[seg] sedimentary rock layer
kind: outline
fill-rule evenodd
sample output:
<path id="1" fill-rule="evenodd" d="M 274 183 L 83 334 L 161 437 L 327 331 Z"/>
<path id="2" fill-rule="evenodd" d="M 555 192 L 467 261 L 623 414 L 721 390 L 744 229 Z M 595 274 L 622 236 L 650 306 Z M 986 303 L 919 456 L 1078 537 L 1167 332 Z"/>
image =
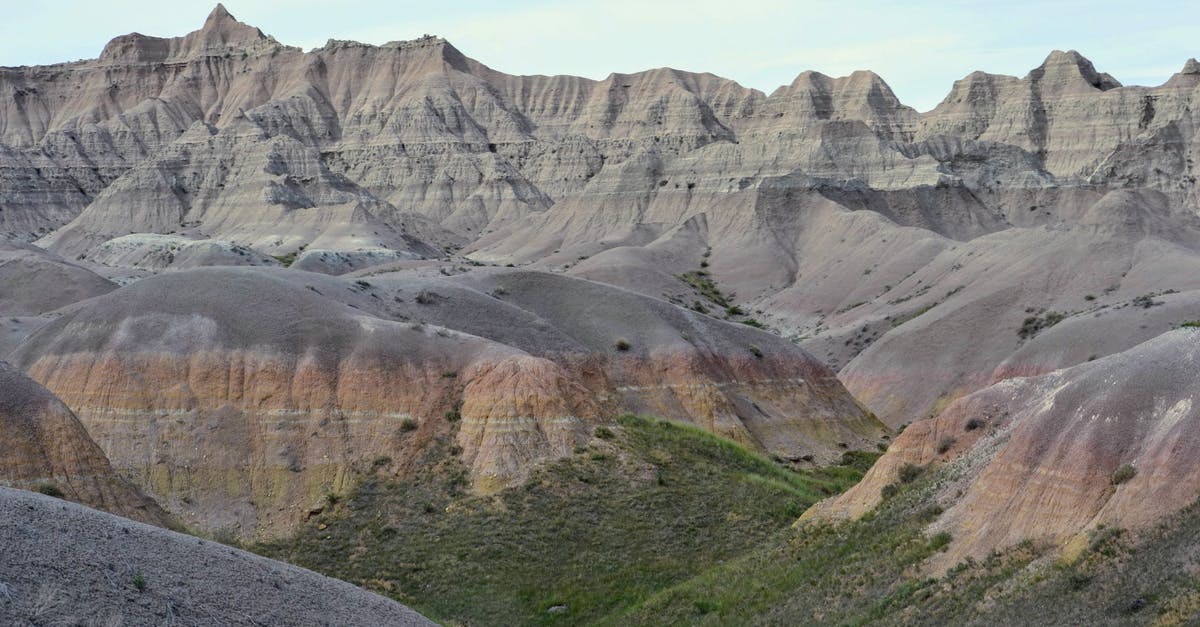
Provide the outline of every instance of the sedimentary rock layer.
<path id="1" fill-rule="evenodd" d="M 117 473 L 70 409 L 46 389 L 6 363 L 0 361 L 0 439 L 4 444 L 4 454 L 0 459 L 0 485 L 32 490 L 38 489 L 126 517 L 161 526 L 170 521 L 158 505 Z"/>

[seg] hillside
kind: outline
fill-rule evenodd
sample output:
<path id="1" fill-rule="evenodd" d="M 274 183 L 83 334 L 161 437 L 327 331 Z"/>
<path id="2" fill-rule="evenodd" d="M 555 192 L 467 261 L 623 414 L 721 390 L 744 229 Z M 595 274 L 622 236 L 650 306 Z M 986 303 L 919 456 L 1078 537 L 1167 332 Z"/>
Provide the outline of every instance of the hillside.
<path id="1" fill-rule="evenodd" d="M 360 589 L 299 568 L 266 559 L 208 541 L 135 522 L 42 495 L 0 487 L 0 542 L 5 548 L 5 558 L 0 565 L 0 617 L 6 624 L 27 625 L 60 624 L 155 624 L 162 623 L 248 625 L 268 623 L 298 625 L 344 624 L 402 626 L 433 624 L 412 610 Z"/>

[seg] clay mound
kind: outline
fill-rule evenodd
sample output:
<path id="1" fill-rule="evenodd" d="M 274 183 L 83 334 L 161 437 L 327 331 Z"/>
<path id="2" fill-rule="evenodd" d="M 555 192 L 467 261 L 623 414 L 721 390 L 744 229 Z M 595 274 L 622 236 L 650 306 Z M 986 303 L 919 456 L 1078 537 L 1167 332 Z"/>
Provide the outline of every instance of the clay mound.
<path id="1" fill-rule="evenodd" d="M 205 239 L 193 239 L 172 235 L 146 234 L 132 234 L 111 239 L 91 250 L 84 258 L 89 262 L 109 267 L 157 271 L 207 266 L 278 265 L 278 261 L 264 254 L 229 241 Z"/>
<path id="2" fill-rule="evenodd" d="M 835 461 L 843 448 L 871 449 L 885 431 L 844 390 L 833 373 L 805 352 L 777 336 L 740 324 L 729 323 L 630 291 L 552 273 L 482 267 L 448 278 L 422 270 L 360 275 L 379 299 L 360 298 L 354 304 L 382 316 L 426 321 L 487 338 L 560 363 L 598 397 L 611 399 L 605 406 L 610 416 L 623 412 L 645 413 L 695 423 L 755 449 L 789 459 L 807 458 L 822 463 Z"/>
<path id="3" fill-rule="evenodd" d="M 268 268 L 211 268 L 158 275 L 79 305 L 31 337 L 15 353 L 14 359 L 71 404 L 115 465 L 192 525 L 250 536 L 285 532 L 309 511 L 320 508 L 327 493 L 345 490 L 377 459 L 388 458 L 404 473 L 433 438 L 456 437 L 476 488 L 486 491 L 524 477 L 538 461 L 570 453 L 598 425 L 630 410 L 690 421 L 778 456 L 824 463 L 838 458 L 844 448 L 872 449 L 887 430 L 847 394 L 832 373 L 789 342 L 743 325 L 733 325 L 603 284 L 538 272 L 481 269 L 450 278 L 428 269 L 350 278 Z"/>
<path id="4" fill-rule="evenodd" d="M 1132 314 L 1148 301 L 1158 302 L 1165 292 L 1200 289 L 1200 228 L 1194 215 L 1167 212 L 1162 193 L 1120 191 L 1095 198 L 1060 204 L 1057 211 L 1075 218 L 1051 227 L 1014 228 L 947 247 L 886 290 L 868 277 L 877 290 L 826 319 L 825 340 L 811 340 L 804 345 L 821 357 L 838 354 L 827 345 L 841 340 L 858 349 L 839 372 L 848 389 L 892 426 L 928 417 L 957 397 L 986 386 L 1004 374 L 1035 374 L 1129 348 L 1134 337 L 1144 340 L 1190 318 L 1178 309 L 1179 320 L 1160 319 L 1152 329 Z M 1070 352 L 1043 356 L 1050 368 L 1031 364 L 1044 340 L 1072 328 Z M 1101 329 L 1113 329 L 1112 337 L 1096 338 Z"/>
<path id="5" fill-rule="evenodd" d="M 143 625 L 164 623 L 242 625 L 278 624 L 297 625 L 433 625 L 430 621 L 406 607 L 352 585 L 216 543 L 138 523 L 40 495 L 0 488 L 0 542 L 5 548 L 5 559 L 0 565 L 0 619 L 7 624 L 107 624 Z"/>
<path id="6" fill-rule="evenodd" d="M 967 556 L 978 558 L 1027 539 L 1066 545 L 1069 552 L 1087 544 L 1087 531 L 1103 526 L 1132 529 L 1146 526 L 1192 503 L 1200 486 L 1200 474 L 1191 458 L 1200 440 L 1200 377 L 1200 333 L 1191 328 L 1169 332 L 1124 352 L 1038 377 L 1006 380 L 956 401 L 935 419 L 914 423 L 898 438 L 860 484 L 843 495 L 814 509 L 807 517 L 860 516 L 879 503 L 883 486 L 896 481 L 902 465 L 953 465 L 948 481 L 937 486 L 938 499 L 946 511 L 933 529 L 950 531 L 954 539 L 948 552 L 936 559 L 939 566 L 950 566 Z"/>
<path id="7" fill-rule="evenodd" d="M 0 242 L 0 315 L 15 316 L 32 316 L 42 314 L 72 303 L 106 293 L 115 289 L 116 285 L 90 271 L 35 246 L 10 242 Z"/>
<path id="8" fill-rule="evenodd" d="M 0 485 L 48 492 L 129 518 L 165 526 L 170 521 L 159 506 L 113 470 L 101 449 L 94 443 L 73 413 L 53 394 L 4 362 L 0 362 L 0 441 L 4 441 L 5 453 L 0 460 Z"/>
<path id="9" fill-rule="evenodd" d="M 16 352 L 13 359 L 71 404 L 115 466 L 191 525 L 210 530 L 227 530 L 247 536 L 285 529 L 350 482 L 354 473 L 380 456 L 406 460 L 429 439 L 449 427 L 444 415 L 463 402 L 464 379 L 442 375 L 467 371 L 475 361 L 502 362 L 520 352 L 482 339 L 424 325 L 397 323 L 370 316 L 321 294 L 357 286 L 309 273 L 222 268 L 175 272 L 148 278 L 76 307 L 30 337 Z M 525 415 L 523 456 L 538 457 L 570 451 L 589 413 L 582 411 L 566 415 Z M 502 447 L 476 465 L 479 475 L 494 474 L 507 465 Z M 294 284 L 274 276 L 300 276 Z M 547 442 L 545 431 L 564 434 Z"/>

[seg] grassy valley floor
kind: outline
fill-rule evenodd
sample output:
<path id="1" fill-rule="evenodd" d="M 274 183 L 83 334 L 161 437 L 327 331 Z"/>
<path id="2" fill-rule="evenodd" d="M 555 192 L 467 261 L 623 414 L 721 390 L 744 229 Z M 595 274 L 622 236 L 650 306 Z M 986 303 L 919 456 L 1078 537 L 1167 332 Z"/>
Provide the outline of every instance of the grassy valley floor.
<path id="1" fill-rule="evenodd" d="M 331 505 L 310 520 L 296 538 L 254 547 L 260 553 L 283 559 L 391 596 L 437 620 L 468 624 L 575 624 L 597 622 L 635 610 L 655 594 L 748 553 L 788 528 L 808 506 L 857 482 L 877 455 L 848 452 L 845 465 L 817 471 L 794 472 L 698 427 L 624 415 L 614 429 L 599 427 L 590 446 L 577 449 L 575 456 L 542 466 L 523 484 L 486 497 L 466 495 L 466 473 L 448 441 L 431 450 L 416 477 L 402 481 L 388 479 L 383 459 L 377 477 L 362 484 L 353 494 L 330 498 Z"/>
<path id="2" fill-rule="evenodd" d="M 336 496 L 292 538 L 251 548 L 393 597 L 446 624 L 763 625 L 1125 624 L 1148 625 L 1196 624 L 1200 606 L 1200 510 L 1193 508 L 1136 537 L 1116 529 L 1100 529 L 1073 563 L 1062 563 L 1055 549 L 1027 542 L 985 559 L 963 563 L 942 576 L 928 577 L 923 562 L 952 540 L 947 533 L 925 535 L 926 525 L 942 514 L 933 497 L 939 473 L 913 474 L 873 513 L 853 523 L 792 525 L 808 506 L 857 482 L 877 455 L 848 452 L 843 466 L 797 473 L 699 428 L 626 415 L 614 429 L 599 428 L 590 446 L 579 448 L 573 457 L 541 466 L 527 482 L 491 496 L 468 495 L 466 474 L 449 439 L 429 451 L 419 474 L 402 482 L 389 477 L 388 460 L 378 460 L 378 473 L 351 494 Z"/>

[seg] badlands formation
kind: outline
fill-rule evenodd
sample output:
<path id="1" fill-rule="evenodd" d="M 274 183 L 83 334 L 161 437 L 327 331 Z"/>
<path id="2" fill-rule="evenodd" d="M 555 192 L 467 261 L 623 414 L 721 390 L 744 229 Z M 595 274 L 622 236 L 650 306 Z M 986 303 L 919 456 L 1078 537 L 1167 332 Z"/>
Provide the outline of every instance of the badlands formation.
<path id="1" fill-rule="evenodd" d="M 199 30 L 179 38 L 121 35 L 92 60 L 0 71 L 0 352 L 45 389 L 2 370 L 23 392 L 5 426 L 31 445 L 2 480 L 18 487 L 53 477 L 72 500 L 150 521 L 166 512 L 190 529 L 252 541 L 285 538 L 382 468 L 394 480 L 415 476 L 441 441 L 452 442 L 474 494 L 487 496 L 517 486 L 543 465 L 583 451 L 627 412 L 692 423 L 798 470 L 834 464 L 848 451 L 887 450 L 858 486 L 805 513 L 804 524 L 863 518 L 919 470 L 938 476 L 934 499 L 944 512 L 926 530 L 953 538 L 925 567 L 937 571 L 1033 540 L 1069 552 L 1102 527 L 1145 528 L 1188 506 L 1199 491 L 1193 410 L 1200 303 L 1200 63 L 1192 59 L 1160 87 L 1126 87 L 1074 51 L 1055 51 L 1023 78 L 972 72 L 929 113 L 909 108 L 871 71 L 835 78 L 809 71 L 768 95 L 716 76 L 663 68 L 597 80 L 566 76 L 513 76 L 490 69 L 436 36 L 375 46 L 337 40 L 307 52 L 278 42 L 217 6 Z"/>

